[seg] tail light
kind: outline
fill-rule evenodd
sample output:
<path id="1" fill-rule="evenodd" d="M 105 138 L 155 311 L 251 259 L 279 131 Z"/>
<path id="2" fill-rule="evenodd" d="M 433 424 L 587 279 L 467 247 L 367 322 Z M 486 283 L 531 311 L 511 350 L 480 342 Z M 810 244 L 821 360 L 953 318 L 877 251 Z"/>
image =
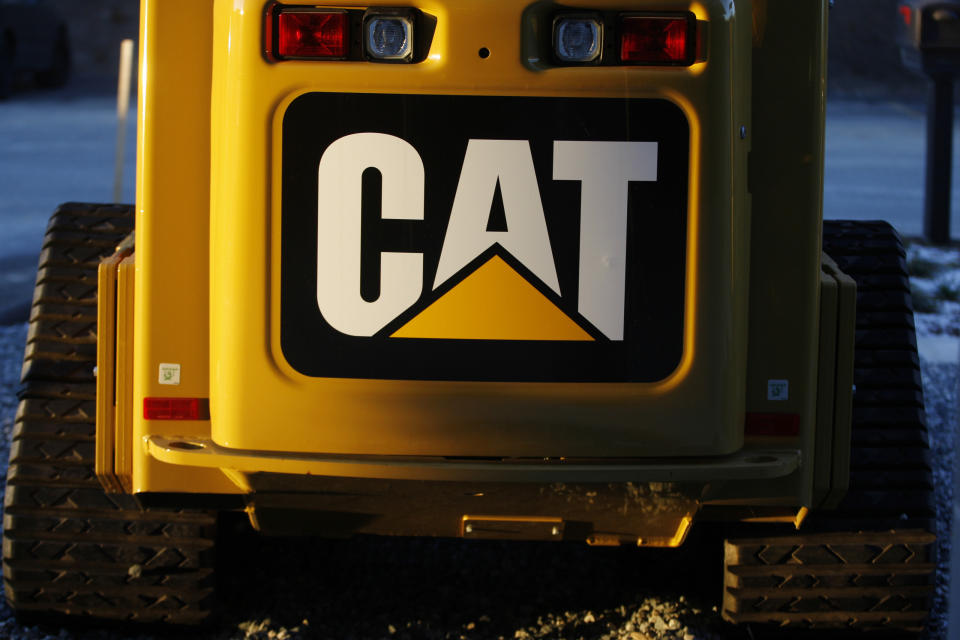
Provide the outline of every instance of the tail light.
<path id="1" fill-rule="evenodd" d="M 606 11 L 588 14 L 565 12 L 554 15 L 552 25 L 552 59 L 556 66 L 596 65 L 603 66 L 629 65 L 634 66 L 689 66 L 704 58 L 698 47 L 700 39 L 697 18 L 691 13 L 655 14 L 622 13 Z"/>
<path id="2" fill-rule="evenodd" d="M 208 420 L 210 416 L 208 399 L 204 398 L 145 397 L 143 403 L 143 417 L 147 420 Z"/>
<path id="3" fill-rule="evenodd" d="M 694 62 L 696 53 L 696 22 L 688 17 L 644 16 L 625 16 L 619 22 L 620 46 L 620 61 L 624 64 L 647 65 L 689 65 Z"/>
<path id="4" fill-rule="evenodd" d="M 906 5 L 899 5 L 898 10 L 906 27 L 912 27 L 913 10 L 910 6 Z"/>
<path id="5" fill-rule="evenodd" d="M 347 57 L 349 46 L 349 15 L 345 12 L 306 10 L 285 10 L 277 14 L 277 56 L 286 59 L 343 59 Z"/>
<path id="6" fill-rule="evenodd" d="M 264 48 L 267 58 L 273 61 L 296 60 L 338 60 L 388 62 L 419 62 L 426 59 L 436 20 L 417 10 L 404 8 L 334 9 L 274 4 L 266 16 Z"/>
<path id="7" fill-rule="evenodd" d="M 791 437 L 798 436 L 800 432 L 800 414 L 769 414 L 747 413 L 745 420 L 745 434 L 749 436 L 778 436 Z"/>

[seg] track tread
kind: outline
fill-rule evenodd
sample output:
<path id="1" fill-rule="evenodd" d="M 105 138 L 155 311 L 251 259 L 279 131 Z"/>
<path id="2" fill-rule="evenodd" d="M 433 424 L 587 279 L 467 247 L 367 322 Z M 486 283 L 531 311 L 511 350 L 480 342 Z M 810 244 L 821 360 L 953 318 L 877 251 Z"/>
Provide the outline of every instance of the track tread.
<path id="1" fill-rule="evenodd" d="M 95 437 L 96 286 L 98 265 L 133 229 L 133 207 L 69 203 L 61 206 L 51 217 L 40 260 L 22 376 L 24 385 L 15 421 L 5 497 L 3 552 L 3 572 L 7 600 L 17 613 L 66 614 L 137 622 L 200 623 L 209 616 L 213 597 L 213 545 L 216 515 L 201 511 L 143 510 L 132 495 L 105 494 L 94 473 Z"/>
<path id="2" fill-rule="evenodd" d="M 133 231 L 133 207 L 128 205 L 103 205 L 68 203 L 60 206 L 50 219 L 41 253 L 22 373 L 23 382 L 56 380 L 92 383 L 96 357 L 96 301 L 97 269 L 100 259 L 112 253 L 117 244 Z"/>
<path id="3" fill-rule="evenodd" d="M 798 628 L 877 629 L 916 632 L 923 628 L 929 607 L 936 561 L 932 472 L 913 317 L 903 246 L 894 230 L 885 222 L 824 222 L 824 249 L 844 272 L 858 281 L 850 489 L 837 510 L 814 512 L 803 526 L 809 534 L 726 541 L 724 617 L 737 623 L 769 623 Z"/>

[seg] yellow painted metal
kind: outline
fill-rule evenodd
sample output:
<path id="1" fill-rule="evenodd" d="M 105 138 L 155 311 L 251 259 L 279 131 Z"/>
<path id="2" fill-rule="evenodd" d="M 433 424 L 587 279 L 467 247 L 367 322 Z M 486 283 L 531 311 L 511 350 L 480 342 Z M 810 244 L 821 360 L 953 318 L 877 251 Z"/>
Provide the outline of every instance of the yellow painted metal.
<path id="1" fill-rule="evenodd" d="M 788 509 L 775 514 L 758 515 L 754 515 L 742 517 L 739 521 L 747 523 L 763 524 L 776 523 L 780 523 L 793 524 L 795 529 L 799 529 L 809 513 L 809 508 L 804 506 L 797 509 Z M 772 509 L 770 511 L 777 511 Z"/>
<path id="2" fill-rule="evenodd" d="M 593 534 L 586 539 L 586 543 L 590 546 L 611 547 L 616 547 L 621 546 L 622 540 L 620 536 L 609 534 Z"/>
<path id="3" fill-rule="evenodd" d="M 459 535 L 463 537 L 478 533 L 477 529 L 487 527 L 493 529 L 491 537 L 498 538 L 503 536 L 497 534 L 495 529 L 498 524 L 511 523 L 522 525 L 533 525 L 543 527 L 547 534 L 543 537 L 547 539 L 560 539 L 564 522 L 562 518 L 542 516 L 515 516 L 507 515 L 503 516 L 487 515 L 465 515 L 461 517 Z"/>
<path id="4" fill-rule="evenodd" d="M 677 515 L 674 519 L 675 524 L 669 530 L 674 530 L 673 534 L 642 537 L 637 537 L 634 544 L 639 547 L 662 548 L 674 548 L 682 545 L 692 526 L 694 519 L 693 515 Z M 606 533 L 596 533 L 589 536 L 586 541 L 589 546 L 620 546 L 624 544 L 633 542 L 622 535 Z"/>
<path id="5" fill-rule="evenodd" d="M 134 324 L 134 284 L 135 256 L 131 255 L 121 260 L 117 267 L 116 290 L 117 311 L 116 316 L 116 384 L 115 393 L 116 413 L 114 421 L 115 435 L 114 472 L 124 490 L 128 492 L 132 491 L 133 450 L 134 446 L 132 437 L 134 408 L 133 392 Z"/>
<path id="6" fill-rule="evenodd" d="M 121 493 L 123 489 L 114 472 L 115 428 L 116 411 L 114 402 L 116 379 L 115 352 L 116 342 L 116 279 L 117 265 L 124 256 L 118 253 L 103 260 L 98 268 L 97 352 L 96 411 L 95 473 L 104 489 L 110 493 Z"/>
<path id="7" fill-rule="evenodd" d="M 834 406 L 834 446 L 832 452 L 833 465 L 832 482 L 833 492 L 826 502 L 827 506 L 835 506 L 846 493 L 850 483 L 851 453 L 855 355 L 857 286 L 853 278 L 838 271 L 834 274 L 839 286 L 839 310 L 838 319 L 836 388 Z"/>
<path id="8" fill-rule="evenodd" d="M 427 337 L 449 339 L 529 340 L 592 341 L 592 337 L 553 303 L 497 255 L 492 258 L 390 336 L 400 338 Z M 476 300 L 488 301 L 484 308 L 477 309 Z"/>
<path id="9" fill-rule="evenodd" d="M 167 422 L 143 420 L 142 399 L 152 396 L 209 397 L 208 307 L 210 119 L 212 3 L 198 0 L 142 0 L 139 81 L 136 227 L 137 231 L 134 318 L 133 390 L 131 407 L 132 487 L 133 491 L 234 492 L 240 491 L 219 471 L 179 468 L 164 464 L 148 455 L 142 441 L 148 434 L 209 434 L 209 422 Z M 160 362 L 181 364 L 181 384 L 175 387 L 159 385 L 158 370 Z"/>
<path id="10" fill-rule="evenodd" d="M 682 545 L 693 524 L 693 516 L 684 516 L 678 525 L 677 530 L 673 537 L 667 540 L 647 539 L 638 539 L 637 546 L 664 547 L 674 548 Z"/>
<path id="11" fill-rule="evenodd" d="M 856 298 L 856 283 L 848 276 L 842 273 L 836 264 L 828 255 L 824 254 L 821 281 L 821 292 L 817 419 L 812 465 L 814 469 L 812 506 L 836 507 L 849 485 L 850 464 Z"/>
<path id="12" fill-rule="evenodd" d="M 250 483 L 232 473 L 284 473 L 331 477 L 447 481 L 506 482 L 683 482 L 704 483 L 736 480 L 767 481 L 788 476 L 800 467 L 800 451 L 788 449 L 740 452 L 727 456 L 709 458 L 625 460 L 562 460 L 543 462 L 524 460 L 507 460 L 495 462 L 463 460 L 451 461 L 442 457 L 357 456 L 227 449 L 210 440 L 152 436 L 145 441 L 149 454 L 170 465 L 229 469 L 233 480 L 240 486 L 249 487 Z"/>
<path id="13" fill-rule="evenodd" d="M 359 62 L 269 64 L 262 56 L 262 0 L 142 0 L 134 382 L 131 416 L 133 491 L 249 492 L 249 474 L 257 471 L 387 478 L 449 479 L 435 468 L 396 464 L 390 456 L 496 455 L 669 456 L 730 453 L 741 448 L 744 393 L 751 408 L 764 406 L 759 385 L 787 370 L 793 392 L 787 409 L 803 415 L 803 438 L 779 445 L 794 449 L 790 463 L 770 463 L 760 496 L 774 504 L 796 503 L 812 482 L 796 469 L 796 448 L 811 449 L 814 412 L 817 272 L 807 278 L 819 257 L 819 196 L 822 156 L 822 77 L 824 39 L 799 43 L 782 33 L 796 19 L 803 39 L 826 20 L 825 3 L 762 3 L 764 21 L 752 21 L 750 2 L 665 0 L 657 8 L 691 10 L 706 24 L 707 60 L 687 69 L 566 68 L 537 71 L 524 65 L 517 33 L 523 7 L 511 1 L 427 0 L 416 5 L 437 18 L 438 27 L 428 61 L 418 65 L 381 65 Z M 679 105 L 690 123 L 690 187 L 684 357 L 676 372 L 657 384 L 509 384 L 310 379 L 294 372 L 279 349 L 280 126 L 285 108 L 298 96 L 311 91 L 484 95 L 662 98 Z M 213 422 L 144 421 L 139 409 L 146 396 L 210 397 Z M 710 481 L 731 472 L 729 467 L 673 460 L 647 470 L 652 474 L 694 473 Z M 760 55 L 772 57 L 758 66 L 765 93 L 752 106 L 763 110 L 757 127 L 751 117 L 751 47 L 756 23 Z M 752 144 L 755 169 L 753 196 L 760 195 L 763 220 L 751 223 L 745 167 Z M 747 300 L 750 260 L 754 260 L 751 350 L 751 387 L 746 391 Z M 178 388 L 158 384 L 159 362 L 180 363 L 184 377 Z M 479 464 L 444 465 L 460 480 L 485 474 Z M 603 478 L 610 465 L 585 466 L 581 478 Z M 175 441 L 199 443 L 199 452 L 169 447 Z M 480 46 L 491 50 L 489 59 L 476 55 Z M 778 171 L 792 175 L 781 188 Z M 638 0 L 627 0 L 622 6 L 648 6 Z M 607 6 L 588 0 L 579 6 Z"/>
<path id="14" fill-rule="evenodd" d="M 838 283 L 826 263 L 821 275 L 820 300 L 820 328 L 818 350 L 817 406 L 815 444 L 812 459 L 814 470 L 813 504 L 821 504 L 832 483 L 832 456 L 834 428 L 834 395 L 836 386 L 838 313 Z M 830 259 L 824 255 L 824 263 Z"/>
<path id="15" fill-rule="evenodd" d="M 745 162 L 751 141 L 739 132 L 750 123 L 751 2 L 663 0 L 657 10 L 692 10 L 706 25 L 706 61 L 687 68 L 561 68 L 538 71 L 524 65 L 519 35 L 524 4 L 505 0 L 425 0 L 416 6 L 438 19 L 429 59 L 417 65 L 380 65 L 363 62 L 267 62 L 262 54 L 263 3 L 259 0 L 216 0 L 213 15 L 213 71 L 210 193 L 210 334 L 212 439 L 221 446 L 239 449 L 381 455 L 644 456 L 727 454 L 742 446 L 750 224 Z M 279 344 L 281 125 L 285 108 L 298 96 L 311 91 L 429 94 L 658 98 L 678 104 L 691 125 L 684 351 L 680 367 L 664 381 L 650 384 L 473 383 L 307 378 L 285 363 Z M 625 0 L 621 8 L 649 8 L 648 2 Z M 582 8 L 607 7 L 601 0 L 584 0 Z M 336 3 L 344 8 L 378 3 Z M 311 0 L 292 0 L 290 4 L 316 5 Z M 491 52 L 488 58 L 477 56 L 480 47 Z"/>
<path id="16" fill-rule="evenodd" d="M 753 143 L 750 166 L 752 205 L 750 292 L 750 327 L 746 405 L 747 412 L 796 414 L 800 416 L 800 438 L 778 438 L 782 445 L 793 444 L 812 455 L 815 444 L 818 360 L 823 174 L 826 91 L 827 0 L 805 2 L 765 2 L 758 30 L 753 69 Z M 794 496 L 795 505 L 812 505 L 814 464 L 806 464 L 792 486 L 770 486 L 769 490 L 782 496 Z M 767 384 L 772 380 L 788 380 L 790 394 L 783 400 L 769 397 Z M 770 447 L 769 438 L 757 441 Z"/>

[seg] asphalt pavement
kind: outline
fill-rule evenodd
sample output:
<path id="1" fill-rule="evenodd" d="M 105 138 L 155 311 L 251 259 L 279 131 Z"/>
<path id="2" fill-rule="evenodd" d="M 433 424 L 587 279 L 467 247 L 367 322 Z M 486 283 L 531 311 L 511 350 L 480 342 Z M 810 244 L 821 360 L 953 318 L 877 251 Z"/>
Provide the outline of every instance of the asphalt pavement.
<path id="1" fill-rule="evenodd" d="M 903 236 L 922 236 L 923 223 L 926 138 L 926 108 L 923 103 L 907 104 L 887 102 L 869 102 L 829 101 L 827 110 L 824 203 L 824 216 L 831 219 L 886 220 L 892 223 Z M 955 128 L 952 180 L 954 188 L 951 211 L 951 234 L 953 239 L 960 239 L 960 198 L 956 194 L 960 189 L 960 129 Z"/>
<path id="2" fill-rule="evenodd" d="M 81 79 L 62 89 L 49 91 L 28 90 L 0 103 L 0 326 L 26 320 L 36 272 L 37 260 L 47 220 L 58 204 L 69 201 L 108 202 L 113 199 L 114 163 L 117 134 L 116 95 L 110 93 L 110 85 L 101 80 Z M 125 155 L 123 201 L 133 202 L 135 193 L 136 121 L 131 117 L 128 123 Z"/>

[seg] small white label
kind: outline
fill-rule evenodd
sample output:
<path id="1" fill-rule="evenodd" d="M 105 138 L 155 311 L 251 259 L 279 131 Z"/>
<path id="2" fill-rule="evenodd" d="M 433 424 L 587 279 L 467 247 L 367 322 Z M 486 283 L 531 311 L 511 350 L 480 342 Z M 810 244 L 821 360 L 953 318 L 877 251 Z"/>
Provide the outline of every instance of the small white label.
<path id="1" fill-rule="evenodd" d="M 180 385 L 180 379 L 181 365 L 173 363 L 160 363 L 159 368 L 159 384 L 164 385 Z"/>
<path id="2" fill-rule="evenodd" d="M 770 379 L 768 383 L 767 397 L 768 401 L 786 401 L 789 397 L 789 384 L 788 380 L 776 380 Z"/>

